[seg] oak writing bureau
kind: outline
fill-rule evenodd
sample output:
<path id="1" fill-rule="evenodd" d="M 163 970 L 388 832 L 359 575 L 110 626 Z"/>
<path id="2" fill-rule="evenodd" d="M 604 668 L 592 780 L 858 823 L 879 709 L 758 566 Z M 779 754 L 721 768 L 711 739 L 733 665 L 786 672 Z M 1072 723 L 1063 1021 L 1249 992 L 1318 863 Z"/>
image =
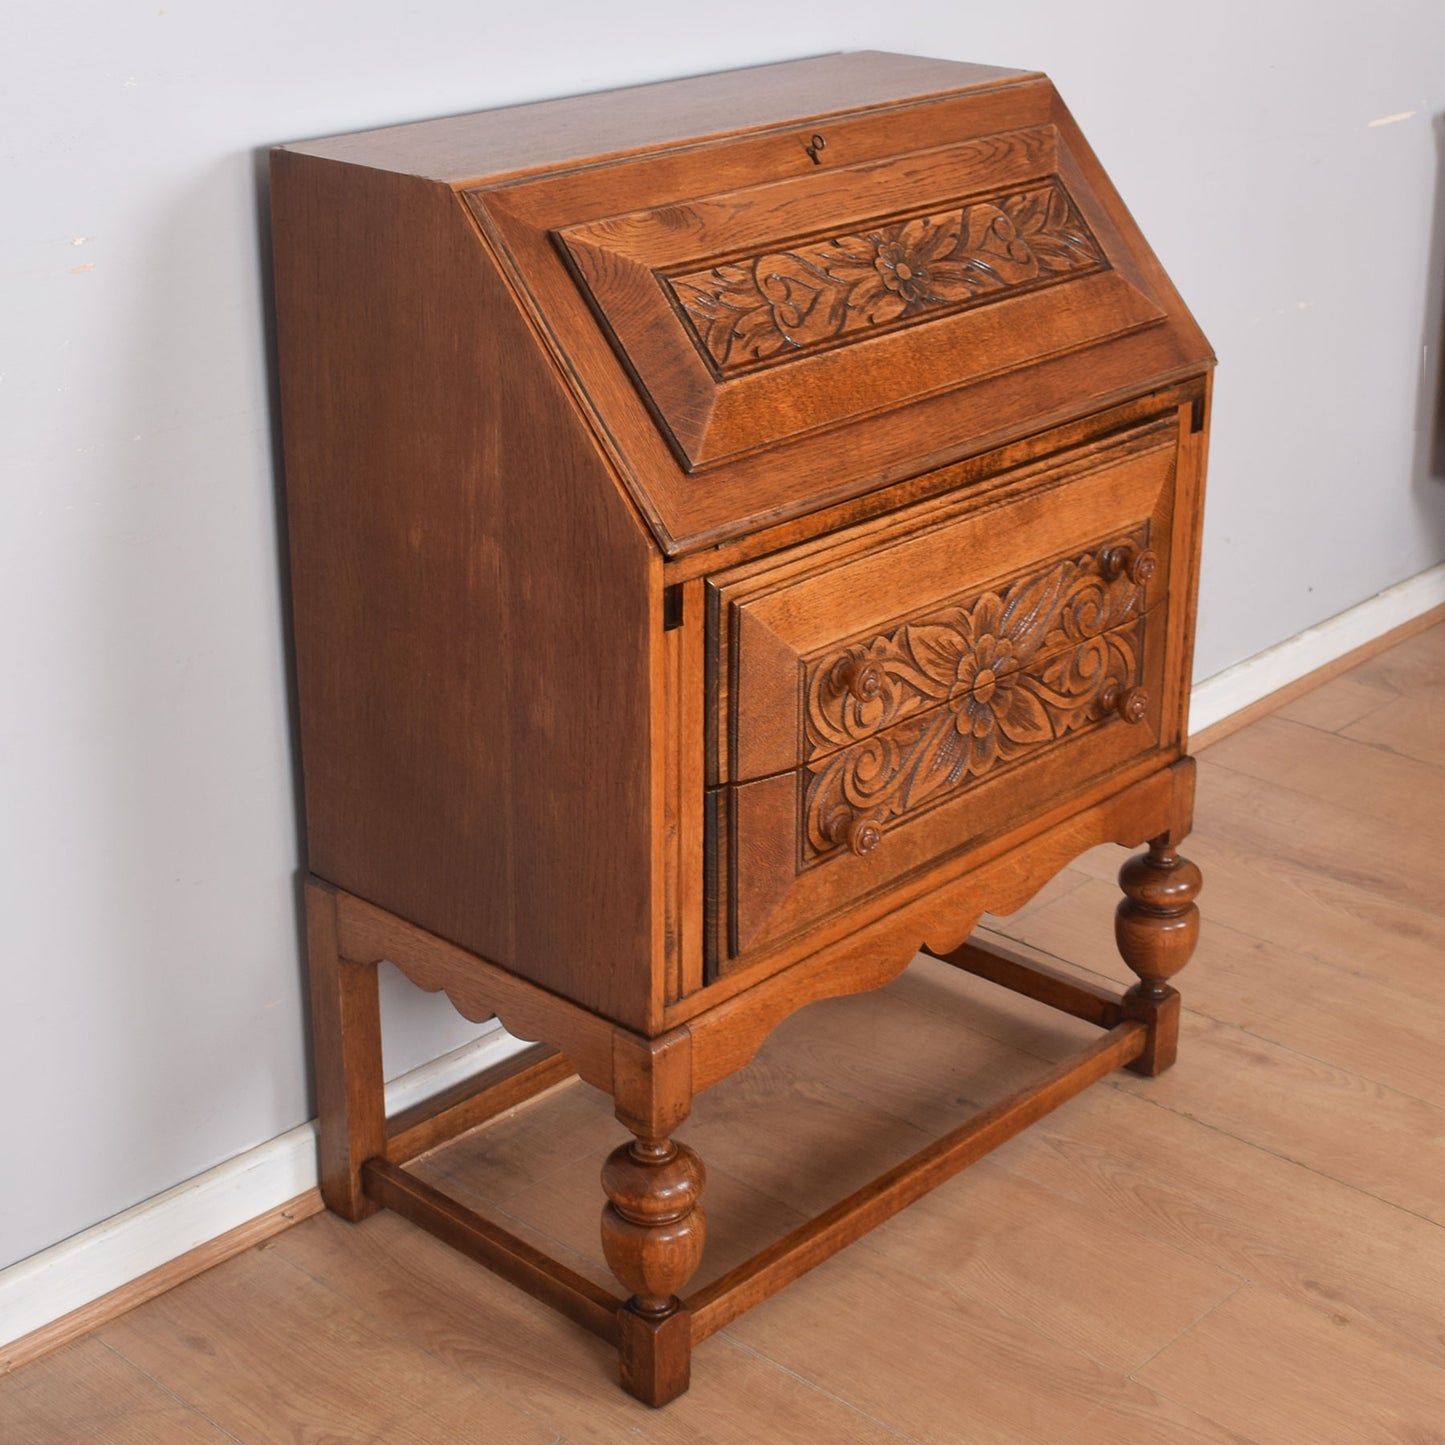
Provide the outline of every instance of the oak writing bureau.
<path id="1" fill-rule="evenodd" d="M 616 1344 L 625 1388 L 655 1405 L 686 1389 L 692 1345 L 1116 1066 L 1155 1074 L 1174 1058 L 1179 998 L 1170 984 L 1197 936 L 1198 870 L 1175 850 L 1190 824 L 1194 772 L 1184 752 L 1211 362 L 1210 350 L 1045 76 L 882 53 L 854 53 L 281 147 L 272 162 L 276 293 L 308 851 L 308 926 L 324 1198 L 348 1219 L 391 1207 Z M 881 986 L 921 951 L 1099 1025 L 1097 1043 L 713 1283 L 688 1294 L 704 1246 L 704 1167 L 676 1135 L 696 1094 L 745 1065 L 777 1022 L 812 1000 Z M 630 1138 L 605 1163 L 602 1244 L 621 1289 L 605 1291 L 408 1173 L 408 1159 L 574 1072 L 611 1096 Z M 1140 983 L 1121 997 L 969 942 L 981 913 L 1012 911 L 1081 850 L 1108 841 L 1148 847 L 1123 867 L 1117 941 Z M 496 1075 L 391 1122 L 383 1113 L 376 966 L 384 959 L 476 1021 L 493 1016 L 538 1047 Z"/>

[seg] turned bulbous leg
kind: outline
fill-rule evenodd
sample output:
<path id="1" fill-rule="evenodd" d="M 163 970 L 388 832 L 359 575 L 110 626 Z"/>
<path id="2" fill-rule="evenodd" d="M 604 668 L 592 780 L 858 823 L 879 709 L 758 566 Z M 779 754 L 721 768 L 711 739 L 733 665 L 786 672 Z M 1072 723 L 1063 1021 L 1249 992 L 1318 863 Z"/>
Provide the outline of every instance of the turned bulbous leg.
<path id="1" fill-rule="evenodd" d="M 1149 1036 L 1144 1053 L 1128 1067 L 1150 1077 L 1168 1068 L 1176 1059 L 1180 997 L 1169 981 L 1188 961 L 1197 943 L 1200 920 L 1194 901 L 1203 881 L 1197 865 L 1180 855 L 1165 837 L 1152 840 L 1147 853 L 1130 858 L 1120 870 L 1119 883 L 1126 896 L 1116 910 L 1115 933 L 1120 955 L 1141 980 L 1125 997 L 1125 1016 L 1148 1024 Z"/>
<path id="2" fill-rule="evenodd" d="M 602 1216 L 602 1239 L 605 1256 L 615 1275 L 632 1294 L 631 1305 L 643 1316 L 659 1317 L 670 1313 L 680 1305 L 676 1294 L 692 1276 L 701 1260 L 705 1222 L 699 1203 L 706 1172 L 693 1150 L 669 1140 L 653 1141 L 638 1139 L 613 1151 L 603 1166 L 602 1180 L 609 1199 Z"/>
<path id="3" fill-rule="evenodd" d="M 632 1296 L 619 1314 L 621 1379 L 625 1389 L 652 1406 L 662 1405 L 687 1390 L 690 1372 L 691 1322 L 678 1295 L 701 1263 L 705 1233 L 704 1215 L 699 1202 L 705 1178 L 704 1166 L 692 1149 L 672 1141 L 639 1138 L 614 1150 L 603 1166 L 602 1181 L 609 1200 L 602 1214 L 602 1245 L 609 1267 Z"/>

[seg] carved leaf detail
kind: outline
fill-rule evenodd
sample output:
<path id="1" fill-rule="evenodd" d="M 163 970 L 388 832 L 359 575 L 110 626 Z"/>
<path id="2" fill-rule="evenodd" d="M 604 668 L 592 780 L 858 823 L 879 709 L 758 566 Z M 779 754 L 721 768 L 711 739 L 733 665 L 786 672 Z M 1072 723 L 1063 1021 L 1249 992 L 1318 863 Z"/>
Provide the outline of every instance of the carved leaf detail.
<path id="1" fill-rule="evenodd" d="M 875 662 L 885 680 L 877 696 L 862 702 L 829 682 L 840 655 L 831 653 L 807 666 L 804 745 L 812 762 L 804 806 L 805 853 L 816 857 L 834 851 L 850 820 L 866 815 L 882 823 L 932 805 L 969 780 L 1104 718 L 1100 697 L 1109 685 L 1133 686 L 1140 678 L 1144 591 L 1125 576 L 1106 581 L 1093 552 L 1020 580 L 1001 592 L 987 592 L 849 648 L 841 657 Z"/>
<path id="2" fill-rule="evenodd" d="M 1059 178 L 1051 177 L 1009 194 L 966 202 L 945 211 L 907 218 L 857 233 L 841 235 L 665 278 L 682 314 L 718 370 L 724 373 L 869 331 L 896 326 L 925 315 L 953 312 L 1025 287 L 1032 288 L 1109 266 L 1107 259 Z"/>

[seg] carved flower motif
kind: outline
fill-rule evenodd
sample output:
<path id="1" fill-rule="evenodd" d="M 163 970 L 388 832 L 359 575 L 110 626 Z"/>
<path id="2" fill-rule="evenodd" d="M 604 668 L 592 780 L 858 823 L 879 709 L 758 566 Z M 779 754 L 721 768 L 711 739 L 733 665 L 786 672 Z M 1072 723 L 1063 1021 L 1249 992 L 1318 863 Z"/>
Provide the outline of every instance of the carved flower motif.
<path id="1" fill-rule="evenodd" d="M 1139 614 L 1140 593 L 1125 577 L 1104 584 L 1093 556 L 1088 554 L 1033 576 L 880 635 L 850 654 L 875 666 L 885 678 L 881 690 L 865 705 L 825 680 L 831 668 L 821 664 L 814 672 L 809 701 L 809 740 L 817 752 L 808 795 L 807 836 L 814 854 L 823 857 L 839 846 L 834 821 L 866 815 L 882 822 L 930 807 L 962 783 L 1100 720 L 1096 701 L 1110 681 L 1124 685 L 1138 676 L 1137 630 L 1124 625 Z"/>
<path id="2" fill-rule="evenodd" d="M 1049 717 L 1024 667 L 1033 648 L 1020 652 L 1016 638 L 986 632 L 975 635 L 968 650 L 960 657 L 956 671 L 956 686 L 948 704 L 954 712 L 954 729 L 964 744 L 950 771 L 955 775 L 986 770 L 996 759 L 1003 744 L 1027 745 L 1049 739 L 1053 732 Z"/>
<path id="3" fill-rule="evenodd" d="M 929 275 L 926 262 L 897 242 L 882 241 L 873 262 L 885 288 L 898 294 L 907 302 L 920 302 L 927 297 L 929 289 Z"/>
<path id="4" fill-rule="evenodd" d="M 1017 686 L 1019 662 L 1010 639 L 985 636 L 976 641 L 973 650 L 961 657 L 956 672 L 959 702 L 957 730 L 981 737 L 994 728 L 998 713 L 1007 713 Z M 970 718 L 973 726 L 965 725 Z"/>
<path id="5" fill-rule="evenodd" d="M 913 309 L 967 300 L 973 293 L 968 262 L 952 257 L 959 241 L 961 216 L 957 214 L 920 218 L 835 242 L 836 250 L 829 258 L 831 275 L 850 282 L 846 306 L 873 325 L 891 321 Z"/>

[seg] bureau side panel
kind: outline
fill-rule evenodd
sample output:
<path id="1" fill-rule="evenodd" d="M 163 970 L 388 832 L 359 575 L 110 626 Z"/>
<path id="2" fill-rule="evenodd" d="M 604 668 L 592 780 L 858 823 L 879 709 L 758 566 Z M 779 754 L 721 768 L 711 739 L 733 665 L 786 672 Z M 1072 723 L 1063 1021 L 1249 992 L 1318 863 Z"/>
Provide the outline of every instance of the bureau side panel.
<path id="1" fill-rule="evenodd" d="M 443 185 L 279 151 L 273 164 L 276 282 L 296 654 L 310 870 L 527 978 L 620 1021 L 643 1028 L 655 1010 L 654 792 L 650 714 L 660 643 L 660 562 L 462 208 Z"/>

